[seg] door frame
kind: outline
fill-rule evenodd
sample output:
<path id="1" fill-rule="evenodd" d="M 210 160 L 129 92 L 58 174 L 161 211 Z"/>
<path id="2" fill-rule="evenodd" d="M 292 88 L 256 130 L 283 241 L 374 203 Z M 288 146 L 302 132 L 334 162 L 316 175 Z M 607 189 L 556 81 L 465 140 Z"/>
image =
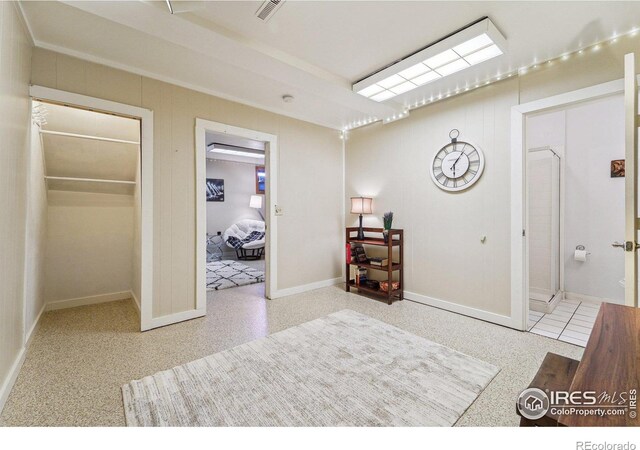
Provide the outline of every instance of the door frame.
<path id="1" fill-rule="evenodd" d="M 511 319 L 512 327 L 523 331 L 527 331 L 529 298 L 528 236 L 526 230 L 527 219 L 526 176 L 526 117 L 530 114 L 553 110 L 594 100 L 624 93 L 624 79 L 620 79 L 514 106 L 511 110 L 511 229 L 510 233 L 511 247 Z"/>
<path id="2" fill-rule="evenodd" d="M 160 326 L 152 316 L 153 304 L 153 146 L 153 111 L 148 109 L 46 87 L 34 85 L 30 87 L 30 96 L 34 99 L 53 102 L 86 109 L 110 113 L 139 119 L 141 123 L 140 167 L 141 177 L 141 234 L 140 238 L 141 248 L 141 266 L 140 270 L 141 282 L 140 299 L 133 298 L 140 309 L 140 330 L 144 331 Z"/>
<path id="3" fill-rule="evenodd" d="M 196 309 L 206 311 L 206 232 L 207 228 L 206 193 L 205 187 L 206 179 L 206 131 L 224 134 L 265 142 L 265 160 L 266 182 L 265 190 L 266 258 L 265 295 L 267 299 L 275 298 L 277 293 L 277 222 L 276 217 L 278 165 L 278 139 L 276 135 L 199 118 L 196 118 L 195 130 L 196 182 Z"/>

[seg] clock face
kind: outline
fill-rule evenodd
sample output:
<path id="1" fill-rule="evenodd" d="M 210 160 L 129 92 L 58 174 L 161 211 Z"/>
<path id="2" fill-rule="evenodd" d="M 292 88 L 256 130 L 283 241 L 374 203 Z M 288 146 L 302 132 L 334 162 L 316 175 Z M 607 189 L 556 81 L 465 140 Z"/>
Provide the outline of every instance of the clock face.
<path id="1" fill-rule="evenodd" d="M 435 154 L 430 169 L 432 178 L 436 185 L 442 189 L 448 191 L 460 191 L 466 189 L 475 183 L 480 177 L 484 168 L 484 156 L 481 150 L 467 142 L 458 141 L 454 141 L 446 145 Z"/>

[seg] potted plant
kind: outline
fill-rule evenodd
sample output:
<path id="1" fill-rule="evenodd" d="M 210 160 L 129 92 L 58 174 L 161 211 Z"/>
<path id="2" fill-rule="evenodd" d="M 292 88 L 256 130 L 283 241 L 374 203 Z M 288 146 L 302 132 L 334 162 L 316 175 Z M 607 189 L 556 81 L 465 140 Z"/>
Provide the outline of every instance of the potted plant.
<path id="1" fill-rule="evenodd" d="M 384 242 L 387 243 L 388 241 L 389 235 L 389 231 L 392 227 L 393 217 L 393 212 L 386 212 L 383 216 L 383 222 L 384 226 L 383 233 Z"/>

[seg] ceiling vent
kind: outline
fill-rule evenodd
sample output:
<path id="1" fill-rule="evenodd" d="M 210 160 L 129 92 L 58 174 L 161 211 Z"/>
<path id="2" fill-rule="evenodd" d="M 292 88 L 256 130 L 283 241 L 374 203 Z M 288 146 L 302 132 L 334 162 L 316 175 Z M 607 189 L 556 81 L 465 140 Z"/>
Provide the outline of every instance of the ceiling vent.
<path id="1" fill-rule="evenodd" d="M 277 10 L 281 7 L 285 0 L 266 0 L 260 7 L 256 12 L 256 16 L 260 19 L 266 22 L 274 15 Z"/>

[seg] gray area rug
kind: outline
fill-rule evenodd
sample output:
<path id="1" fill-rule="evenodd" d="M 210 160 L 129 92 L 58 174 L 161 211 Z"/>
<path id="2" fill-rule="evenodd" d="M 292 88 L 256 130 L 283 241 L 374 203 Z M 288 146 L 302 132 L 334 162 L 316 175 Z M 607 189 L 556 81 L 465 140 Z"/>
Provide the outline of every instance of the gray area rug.
<path id="1" fill-rule="evenodd" d="M 237 261 L 231 260 L 223 260 L 221 261 L 213 261 L 207 263 L 206 275 L 207 291 L 220 290 L 245 285 L 264 282 L 264 272 L 258 270 L 250 267 Z"/>
<path id="2" fill-rule="evenodd" d="M 265 337 L 130 383 L 122 387 L 127 426 L 449 426 L 454 424 L 499 371 L 497 367 L 435 343 L 351 310 L 344 310 Z"/>

